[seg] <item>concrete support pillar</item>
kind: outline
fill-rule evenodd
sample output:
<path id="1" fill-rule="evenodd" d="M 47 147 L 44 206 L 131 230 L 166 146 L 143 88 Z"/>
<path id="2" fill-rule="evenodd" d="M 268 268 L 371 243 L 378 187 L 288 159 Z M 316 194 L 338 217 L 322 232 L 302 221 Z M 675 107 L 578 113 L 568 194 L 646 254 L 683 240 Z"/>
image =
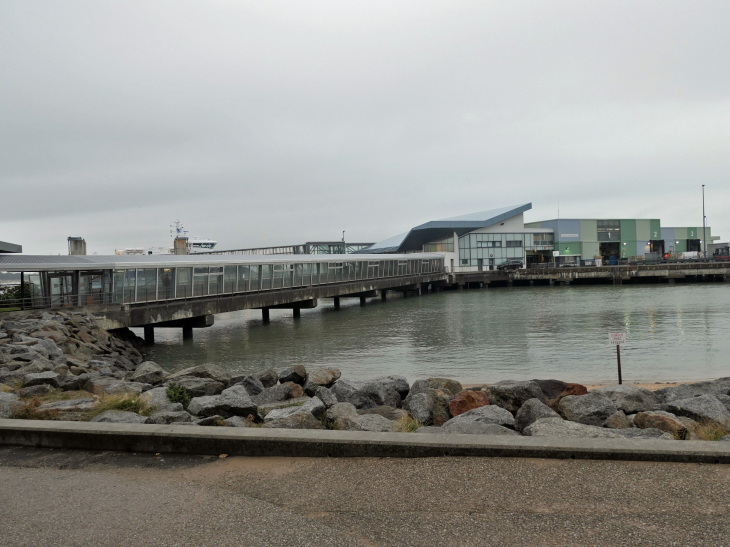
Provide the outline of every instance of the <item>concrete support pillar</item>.
<path id="1" fill-rule="evenodd" d="M 144 326 L 144 335 L 145 343 L 148 344 L 154 344 L 155 340 L 154 339 L 154 327 L 152 326 Z"/>
<path id="2" fill-rule="evenodd" d="M 530 286 L 534 286 L 534 280 L 530 280 Z"/>
<path id="3" fill-rule="evenodd" d="M 555 284 L 555 280 L 554 279 L 550 279 L 549 281 L 549 285 L 552 286 L 556 285 Z"/>
<path id="4" fill-rule="evenodd" d="M 270 314 L 269 309 L 265 308 L 263 308 L 262 311 L 262 318 L 263 322 L 269 322 L 270 320 Z"/>
<path id="5" fill-rule="evenodd" d="M 668 284 L 673 285 L 676 283 L 676 279 L 672 278 L 668 278 Z"/>
<path id="6" fill-rule="evenodd" d="M 508 280 L 507 282 L 507 286 L 509 287 L 513 287 L 513 280 Z"/>
<path id="7" fill-rule="evenodd" d="M 361 306 L 365 306 L 366 304 L 366 297 L 362 296 L 360 298 L 360 304 Z"/>
<path id="8" fill-rule="evenodd" d="M 408 292 L 409 291 L 405 290 L 403 292 L 402 290 L 403 297 L 404 299 L 408 297 Z"/>
<path id="9" fill-rule="evenodd" d="M 387 297 L 387 291 L 385 290 L 381 290 L 381 299 L 382 301 L 386 301 Z"/>
<path id="10" fill-rule="evenodd" d="M 183 334 L 183 340 L 189 339 L 193 339 L 193 328 L 191 327 L 184 327 L 182 328 Z"/>
<path id="11" fill-rule="evenodd" d="M 456 290 L 463 290 L 464 288 L 464 284 L 457 284 L 456 288 L 458 289 Z"/>
<path id="12" fill-rule="evenodd" d="M 340 309 L 340 298 L 338 297 L 334 297 L 334 308 L 336 309 Z"/>
<path id="13" fill-rule="evenodd" d="M 301 309 L 296 307 L 294 308 L 293 309 L 293 317 L 296 318 L 300 318 L 301 314 Z"/>

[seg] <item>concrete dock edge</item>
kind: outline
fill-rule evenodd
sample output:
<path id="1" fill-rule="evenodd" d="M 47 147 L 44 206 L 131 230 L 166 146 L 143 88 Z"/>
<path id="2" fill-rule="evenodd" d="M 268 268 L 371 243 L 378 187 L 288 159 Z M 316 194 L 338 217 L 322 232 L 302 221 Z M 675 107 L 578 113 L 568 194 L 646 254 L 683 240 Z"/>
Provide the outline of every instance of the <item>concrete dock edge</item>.
<path id="1" fill-rule="evenodd" d="M 592 439 L 471 435 L 437 435 L 406 433 L 378 433 L 345 431 L 299 430 L 127 424 L 0 419 L 0 445 L 48 448 L 134 452 L 255 456 L 304 457 L 399 457 L 408 458 L 453 456 L 625 460 L 665 462 L 730 463 L 730 443 L 695 441 L 683 441 Z"/>

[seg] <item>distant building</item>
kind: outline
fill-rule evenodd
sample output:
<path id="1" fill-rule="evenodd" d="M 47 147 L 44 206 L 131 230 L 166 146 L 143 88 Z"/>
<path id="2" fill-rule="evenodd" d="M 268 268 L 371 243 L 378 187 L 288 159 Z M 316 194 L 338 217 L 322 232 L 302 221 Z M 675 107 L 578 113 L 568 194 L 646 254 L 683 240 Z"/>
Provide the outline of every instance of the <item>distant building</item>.
<path id="1" fill-rule="evenodd" d="M 0 241 L 0 253 L 22 253 L 22 246 L 20 245 L 10 243 L 2 241 Z"/>

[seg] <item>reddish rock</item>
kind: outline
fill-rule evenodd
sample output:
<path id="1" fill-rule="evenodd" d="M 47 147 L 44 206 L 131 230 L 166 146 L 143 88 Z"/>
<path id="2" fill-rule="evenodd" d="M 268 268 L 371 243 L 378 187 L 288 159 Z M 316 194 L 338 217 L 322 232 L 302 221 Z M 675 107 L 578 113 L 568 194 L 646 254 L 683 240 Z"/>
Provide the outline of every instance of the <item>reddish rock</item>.
<path id="1" fill-rule="evenodd" d="M 460 392 L 450 401 L 448 405 L 451 416 L 455 417 L 470 410 L 484 406 L 489 405 L 489 401 L 486 393 L 482 391 L 477 391 L 465 390 Z"/>
<path id="2" fill-rule="evenodd" d="M 283 384 L 291 388 L 291 389 L 285 399 L 294 399 L 302 397 L 305 395 L 302 386 L 293 382 L 286 382 Z"/>
<path id="3" fill-rule="evenodd" d="M 570 395 L 584 395 L 588 393 L 587 388 L 583 385 L 575 383 L 566 383 L 566 387 L 560 395 L 562 397 Z"/>

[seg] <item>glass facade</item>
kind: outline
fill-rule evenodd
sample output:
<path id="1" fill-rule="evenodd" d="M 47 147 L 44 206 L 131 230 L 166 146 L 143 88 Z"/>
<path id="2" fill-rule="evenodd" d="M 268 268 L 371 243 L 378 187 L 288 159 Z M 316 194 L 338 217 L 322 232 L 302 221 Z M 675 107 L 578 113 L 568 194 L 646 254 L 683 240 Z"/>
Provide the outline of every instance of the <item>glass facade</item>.
<path id="1" fill-rule="evenodd" d="M 442 272 L 444 267 L 444 258 L 424 259 L 396 258 L 389 260 L 372 260 L 365 255 L 362 259 L 352 258 L 347 261 L 310 263 L 242 264 L 237 265 L 123 269 L 101 272 L 88 279 L 88 291 L 98 291 L 106 287 L 113 303 L 130 303 L 212 296 L 220 294 L 233 294 L 285 289 L 335 283 Z"/>
<path id="2" fill-rule="evenodd" d="M 454 252 L 454 240 L 453 236 L 428 243 L 423 246 L 423 252 Z"/>

